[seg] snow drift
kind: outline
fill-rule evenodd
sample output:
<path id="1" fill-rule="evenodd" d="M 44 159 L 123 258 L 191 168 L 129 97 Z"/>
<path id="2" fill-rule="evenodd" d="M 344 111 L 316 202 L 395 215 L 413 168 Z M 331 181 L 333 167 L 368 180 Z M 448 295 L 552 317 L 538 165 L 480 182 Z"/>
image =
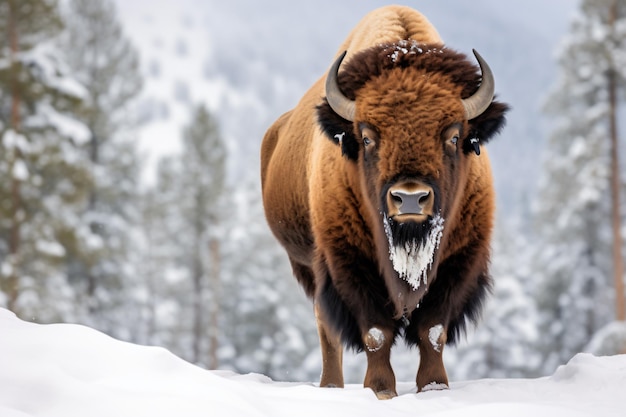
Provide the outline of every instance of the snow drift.
<path id="1" fill-rule="evenodd" d="M 148 417 L 171 416 L 305 416 L 358 415 L 363 417 L 378 416 L 501 416 L 623 416 L 626 408 L 626 355 L 596 357 L 589 354 L 579 354 L 549 377 L 534 379 L 491 379 L 451 383 L 451 390 L 416 393 L 415 383 L 399 383 L 399 396 L 389 401 L 378 401 L 372 391 L 359 385 L 350 385 L 345 389 L 321 389 L 310 383 L 276 382 L 260 374 L 241 375 L 226 371 L 207 371 L 186 362 L 162 348 L 141 346 L 119 341 L 84 326 L 67 324 L 39 325 L 22 321 L 5 309 L 0 309 L 0 417 L 52 416 L 75 417 L 119 416 Z"/>

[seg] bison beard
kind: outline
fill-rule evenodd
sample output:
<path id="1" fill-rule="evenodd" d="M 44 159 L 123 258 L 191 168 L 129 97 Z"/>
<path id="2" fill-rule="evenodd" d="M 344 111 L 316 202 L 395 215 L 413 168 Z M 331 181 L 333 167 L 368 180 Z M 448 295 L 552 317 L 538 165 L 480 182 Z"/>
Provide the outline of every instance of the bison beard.
<path id="1" fill-rule="evenodd" d="M 444 220 L 439 214 L 422 223 L 411 222 L 405 223 L 397 222 L 383 214 L 384 229 L 389 243 L 389 257 L 392 262 L 394 270 L 398 273 L 399 277 L 406 281 L 415 292 L 419 288 L 422 282 L 426 285 L 429 270 L 432 265 L 435 253 L 439 246 L 444 227 Z"/>

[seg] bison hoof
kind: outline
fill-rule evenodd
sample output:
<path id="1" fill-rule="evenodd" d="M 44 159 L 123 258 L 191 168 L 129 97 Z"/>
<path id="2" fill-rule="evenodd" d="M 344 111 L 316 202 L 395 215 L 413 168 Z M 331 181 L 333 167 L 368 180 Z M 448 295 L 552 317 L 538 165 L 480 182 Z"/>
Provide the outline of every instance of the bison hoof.
<path id="1" fill-rule="evenodd" d="M 397 396 L 397 394 L 395 390 L 382 390 L 384 391 L 375 392 L 376 395 L 379 400 L 388 400 L 393 398 Z"/>
<path id="2" fill-rule="evenodd" d="M 419 392 L 433 391 L 437 391 L 446 390 L 450 388 L 447 384 L 443 383 L 431 382 L 420 389 Z"/>

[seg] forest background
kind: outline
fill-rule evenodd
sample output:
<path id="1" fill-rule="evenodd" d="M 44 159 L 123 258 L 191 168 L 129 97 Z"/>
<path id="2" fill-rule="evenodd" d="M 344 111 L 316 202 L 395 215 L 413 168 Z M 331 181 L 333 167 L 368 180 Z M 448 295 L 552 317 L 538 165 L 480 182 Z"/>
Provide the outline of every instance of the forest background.
<path id="1" fill-rule="evenodd" d="M 364 14 L 384 4 L 380 1 L 299 3 L 281 0 L 263 2 L 179 0 L 0 0 L 0 231 L 0 303 L 25 319 L 41 323 L 60 322 L 83 323 L 122 340 L 165 347 L 187 360 L 208 368 L 260 373 L 282 380 L 318 380 L 320 359 L 312 308 L 293 278 L 285 255 L 266 227 L 260 197 L 258 151 L 265 129 L 297 100 L 327 68 L 340 42 Z M 480 326 L 456 348 L 447 350 L 446 365 L 453 379 L 547 375 L 582 350 L 602 354 L 625 352 L 623 245 L 624 228 L 624 168 L 615 163 L 624 152 L 626 84 L 626 0 L 568 0 L 509 2 L 459 1 L 408 3 L 430 18 L 450 47 L 467 53 L 476 47 L 493 67 L 499 97 L 513 107 L 505 132 L 489 146 L 499 200 L 491 269 L 496 285 Z M 400 380 L 413 380 L 418 352 L 399 349 L 393 357 Z M 361 382 L 364 362 L 349 354 L 344 365 L 348 382 Z"/>

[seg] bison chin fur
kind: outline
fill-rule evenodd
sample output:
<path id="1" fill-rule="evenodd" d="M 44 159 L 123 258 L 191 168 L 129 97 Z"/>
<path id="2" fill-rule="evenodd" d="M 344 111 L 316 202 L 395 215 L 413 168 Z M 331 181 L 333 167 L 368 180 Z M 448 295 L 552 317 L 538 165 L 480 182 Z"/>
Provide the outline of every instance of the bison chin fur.
<path id="1" fill-rule="evenodd" d="M 435 254 L 439 247 L 443 230 L 443 218 L 437 215 L 424 222 L 420 223 L 413 222 L 397 223 L 392 219 L 385 217 L 385 233 L 389 242 L 389 258 L 399 277 L 408 283 L 412 291 L 417 291 L 421 285 L 428 285 L 428 276 L 435 259 Z"/>
<path id="2" fill-rule="evenodd" d="M 385 235 L 388 243 L 388 259 L 386 271 L 383 271 L 387 288 L 390 294 L 396 295 L 392 299 L 395 305 L 396 317 L 406 316 L 414 311 L 417 307 L 428 288 L 430 278 L 435 275 L 438 261 L 438 251 L 441 238 L 443 234 L 444 220 L 440 215 L 436 215 L 423 222 L 397 222 L 385 216 L 383 218 Z"/>
<path id="3" fill-rule="evenodd" d="M 424 246 L 430 235 L 433 228 L 434 217 L 430 216 L 427 220 L 418 223 L 413 221 L 405 222 L 399 222 L 384 215 L 383 220 L 384 221 L 386 234 L 390 244 L 396 247 L 404 247 L 413 245 Z"/>

